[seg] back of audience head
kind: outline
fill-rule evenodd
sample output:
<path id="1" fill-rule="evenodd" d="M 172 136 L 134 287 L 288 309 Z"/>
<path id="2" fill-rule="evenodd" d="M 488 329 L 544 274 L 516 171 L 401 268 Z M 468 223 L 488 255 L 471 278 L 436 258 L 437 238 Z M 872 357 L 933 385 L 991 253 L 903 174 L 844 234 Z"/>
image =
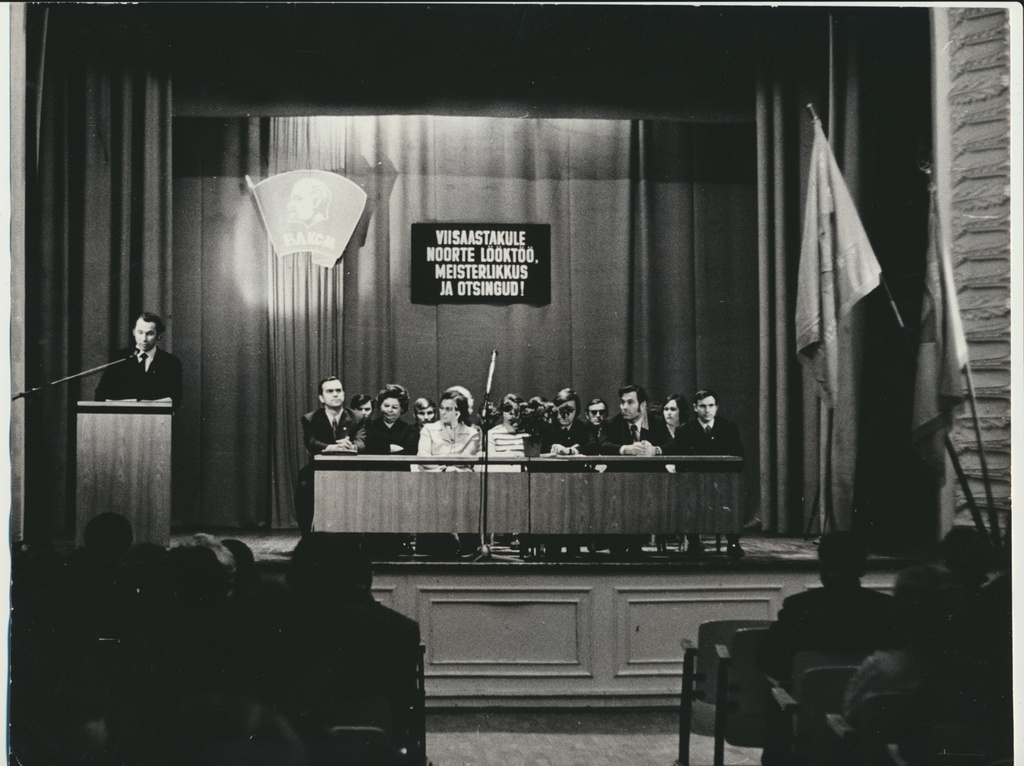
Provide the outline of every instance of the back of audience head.
<path id="1" fill-rule="evenodd" d="M 170 575 L 168 567 L 169 550 L 155 543 L 138 543 L 121 559 L 118 576 L 118 585 L 124 606 L 133 616 L 146 618 L 156 615 L 166 607 L 171 591 Z"/>
<path id="2" fill-rule="evenodd" d="M 968 614 L 967 591 L 954 575 L 945 568 L 931 564 L 924 564 L 905 568 L 897 575 L 894 588 L 894 596 L 898 605 L 899 629 L 906 647 L 930 654 L 936 654 L 955 645 L 964 648 L 960 640 L 966 627 L 965 620 Z"/>
<path id="3" fill-rule="evenodd" d="M 83 540 L 85 549 L 99 560 L 107 562 L 114 562 L 119 560 L 132 548 L 133 534 L 131 524 L 124 516 L 114 512 L 103 512 L 94 517 L 86 524 L 83 534 Z"/>
<path id="4" fill-rule="evenodd" d="M 944 538 L 940 547 L 942 560 L 947 569 L 960 581 L 968 587 L 975 588 L 983 584 L 986 580 L 992 557 L 987 538 L 979 531 L 971 527 L 954 527 Z"/>
<path id="5" fill-rule="evenodd" d="M 228 538 L 220 541 L 221 545 L 232 554 L 235 569 L 234 582 L 234 592 L 249 597 L 255 594 L 259 583 L 259 573 L 253 552 L 245 543 L 239 540 Z"/>
<path id="6" fill-rule="evenodd" d="M 821 580 L 824 585 L 840 585 L 857 583 L 865 573 L 867 558 L 867 550 L 863 540 L 859 535 L 848 531 L 838 531 L 825 534 L 819 541 L 818 554 Z"/>
<path id="7" fill-rule="evenodd" d="M 180 604 L 196 606 L 210 606 L 223 603 L 231 594 L 236 570 L 234 558 L 228 549 L 210 534 L 196 534 L 189 540 L 171 549 L 168 558 L 175 594 Z"/>
<path id="8" fill-rule="evenodd" d="M 372 584 L 372 572 L 370 555 L 358 541 L 342 535 L 320 532 L 315 532 L 301 538 L 293 551 L 286 577 L 289 586 L 297 596 L 311 598 L 329 597 L 347 589 L 362 589 L 368 592 Z"/>

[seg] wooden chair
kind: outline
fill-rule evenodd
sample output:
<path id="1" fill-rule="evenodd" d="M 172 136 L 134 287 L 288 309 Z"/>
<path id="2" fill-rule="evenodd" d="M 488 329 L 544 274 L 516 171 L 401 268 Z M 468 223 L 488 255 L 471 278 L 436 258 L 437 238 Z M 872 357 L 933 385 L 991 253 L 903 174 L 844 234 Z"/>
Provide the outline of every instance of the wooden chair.
<path id="1" fill-rule="evenodd" d="M 396 714 L 396 743 L 403 756 L 402 762 L 416 766 L 424 766 L 429 763 L 426 753 L 425 730 L 425 698 L 424 671 L 425 645 L 421 642 L 414 656 L 414 668 L 407 696 L 396 704 L 396 709 L 401 709 L 401 715 Z"/>
<path id="2" fill-rule="evenodd" d="M 755 662 L 758 651 L 768 631 L 768 627 L 740 628 L 733 635 L 728 646 L 719 643 L 716 648 L 718 660 L 715 707 L 714 752 L 714 766 L 724 766 L 724 746 L 726 742 L 743 747 L 764 747 L 771 686 L 768 680 L 756 667 Z"/>
<path id="3" fill-rule="evenodd" d="M 690 733 L 694 726 L 694 701 L 709 700 L 708 708 L 712 712 L 717 695 L 719 658 L 716 646 L 728 645 L 736 631 L 747 628 L 766 628 L 772 621 L 747 619 L 743 620 L 725 620 L 704 622 L 698 627 L 697 647 L 685 638 L 681 643 L 684 649 L 683 675 L 680 702 L 679 747 L 677 763 L 681 766 L 689 766 Z M 713 734 L 715 730 L 711 729 L 704 733 Z"/>
<path id="4" fill-rule="evenodd" d="M 787 741 L 786 748 L 790 754 L 790 760 L 798 760 L 805 766 L 835 766 L 842 757 L 835 740 L 828 727 L 825 715 L 841 713 L 847 684 L 857 669 L 857 665 L 834 666 L 812 667 L 793 677 L 793 694 L 780 687 L 773 687 L 771 692 L 782 714 L 782 730 Z"/>
<path id="5" fill-rule="evenodd" d="M 834 742 L 834 750 L 840 755 L 838 766 L 900 766 L 902 761 L 894 744 L 906 731 L 909 724 L 909 698 L 905 693 L 894 693 L 875 694 L 865 701 L 858 712 L 858 728 L 853 727 L 840 713 L 826 713 L 826 724 Z"/>

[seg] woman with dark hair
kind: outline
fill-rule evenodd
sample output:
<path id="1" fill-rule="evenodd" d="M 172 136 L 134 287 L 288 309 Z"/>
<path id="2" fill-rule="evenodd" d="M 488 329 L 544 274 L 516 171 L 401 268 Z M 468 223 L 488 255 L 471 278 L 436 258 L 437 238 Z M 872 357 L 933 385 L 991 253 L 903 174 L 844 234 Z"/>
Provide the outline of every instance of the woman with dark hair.
<path id="1" fill-rule="evenodd" d="M 667 397 L 661 408 L 662 419 L 651 419 L 650 429 L 651 433 L 650 442 L 654 445 L 661 448 L 667 454 L 671 454 L 669 449 L 673 444 L 677 430 L 687 418 L 689 410 L 686 397 L 679 393 L 673 393 Z"/>
<path id="2" fill-rule="evenodd" d="M 407 391 L 402 385 L 391 383 L 381 390 L 375 400 L 379 415 L 366 421 L 366 454 L 384 455 L 393 454 L 415 454 L 418 443 L 418 434 L 409 423 L 400 418 L 409 409 L 409 396 Z"/>
<path id="3" fill-rule="evenodd" d="M 357 394 L 352 397 L 349 405 L 355 417 L 356 424 L 358 424 L 368 420 L 374 413 L 374 399 L 370 396 L 366 394 Z"/>
<path id="4" fill-rule="evenodd" d="M 467 398 L 459 392 L 447 391 L 441 397 L 439 408 L 440 418 L 439 422 L 426 424 L 421 429 L 417 452 L 421 456 L 474 456 L 480 451 L 481 431 L 478 427 L 469 423 L 470 412 Z M 416 535 L 416 552 L 446 558 L 457 557 L 460 549 L 459 538 L 453 533 L 427 533 Z M 472 465 L 449 464 L 413 465 L 413 470 L 429 472 L 440 471 L 457 472 L 474 470 Z M 472 539 L 472 535 L 466 534 L 466 540 Z"/>
<path id="5" fill-rule="evenodd" d="M 440 421 L 422 426 L 416 454 L 423 456 L 453 456 L 457 455 L 472 456 L 479 452 L 481 441 L 481 430 L 469 422 L 470 415 L 467 397 L 459 393 L 448 391 L 442 395 L 439 407 Z M 420 465 L 419 469 L 425 471 L 464 471 L 473 470 L 470 465 L 441 465 Z"/>

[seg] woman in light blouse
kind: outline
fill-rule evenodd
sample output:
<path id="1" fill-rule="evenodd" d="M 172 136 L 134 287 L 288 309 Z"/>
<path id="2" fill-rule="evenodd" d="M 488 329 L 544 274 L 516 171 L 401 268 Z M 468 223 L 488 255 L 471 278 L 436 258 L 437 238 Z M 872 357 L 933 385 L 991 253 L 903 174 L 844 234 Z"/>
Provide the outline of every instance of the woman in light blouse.
<path id="1" fill-rule="evenodd" d="M 481 443 L 481 433 L 479 427 L 469 424 L 469 410 L 467 398 L 459 393 L 447 392 L 441 396 L 439 407 L 440 421 L 426 424 L 421 429 L 417 452 L 421 456 L 473 456 L 479 452 Z M 422 465 L 417 467 L 423 471 L 472 471 L 472 465 L 442 465 Z"/>
<path id="2" fill-rule="evenodd" d="M 469 424 L 469 408 L 467 398 L 460 393 L 449 391 L 442 395 L 438 409 L 440 417 L 438 422 L 426 424 L 421 428 L 417 454 L 421 456 L 450 456 L 457 455 L 474 456 L 479 452 L 481 443 L 481 431 L 477 426 Z M 460 550 L 460 537 L 464 540 L 467 547 L 471 547 L 474 536 L 471 532 L 458 535 L 451 533 L 424 533 L 416 535 L 416 553 L 445 558 L 458 557 Z M 438 464 L 434 465 L 412 465 L 413 471 L 473 471 L 473 465 Z"/>
<path id="3" fill-rule="evenodd" d="M 529 434 L 517 429 L 516 420 L 519 409 L 525 401 L 522 397 L 514 393 L 509 393 L 503 398 L 499 409 L 502 421 L 489 429 L 487 435 L 488 459 L 525 457 L 525 440 Z M 492 465 L 489 470 L 497 472 L 517 472 L 521 470 L 520 465 Z"/>

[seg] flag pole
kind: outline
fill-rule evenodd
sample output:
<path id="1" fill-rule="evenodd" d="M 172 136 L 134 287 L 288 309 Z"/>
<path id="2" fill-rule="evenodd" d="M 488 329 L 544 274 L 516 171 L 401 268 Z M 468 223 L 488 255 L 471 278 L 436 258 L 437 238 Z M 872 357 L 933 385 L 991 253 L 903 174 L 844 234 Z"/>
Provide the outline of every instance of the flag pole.
<path id="1" fill-rule="evenodd" d="M 1001 544 L 1000 533 L 997 514 L 996 514 L 985 452 L 983 442 L 971 367 L 969 358 L 964 367 L 964 373 L 967 383 L 973 423 L 978 449 L 984 487 L 986 492 L 987 510 L 993 546 L 998 548 Z"/>
<path id="2" fill-rule="evenodd" d="M 956 453 L 955 448 L 947 431 L 944 437 L 945 446 L 966 499 L 973 519 L 978 530 L 985 535 L 986 529 L 964 471 Z M 897 323 L 901 330 L 901 334 L 909 346 L 911 342 L 910 332 L 903 321 L 900 313 L 890 293 L 889 298 L 889 303 Z M 988 493 L 990 524 L 994 517 L 994 509 L 992 505 L 990 489 Z M 993 544 L 998 546 L 999 536 L 997 526 L 992 529 Z M 987 474 L 984 468 L 984 458 L 982 458 L 983 471 L 986 478 L 986 488 L 988 491 Z M 981 449 L 980 434 L 978 430 L 979 450 Z M 882 284 L 885 285 L 884 274 L 881 278 Z"/>
<path id="3" fill-rule="evenodd" d="M 998 527 L 998 520 L 995 513 L 982 443 L 971 374 L 969 360 L 965 366 L 975 424 L 975 428 L 987 497 L 992 539 L 994 546 L 998 546 L 1000 538 Z M 976 527 L 984 535 L 987 531 L 966 477 L 947 430 L 944 439 L 947 451 L 959 481 Z M 887 283 L 884 273 L 880 272 L 879 277 L 880 284 L 884 286 L 890 308 L 903 337 L 908 346 L 912 344 L 912 339 Z M 812 121 L 820 122 L 812 103 L 807 103 L 806 108 Z M 930 168 L 922 167 L 922 171 L 930 176 L 931 172 Z"/>
<path id="4" fill-rule="evenodd" d="M 993 546 L 997 548 L 1001 546 L 1001 536 L 994 502 L 981 429 L 969 353 L 965 355 L 962 373 L 966 380 L 979 459 L 986 496 L 989 525 Z M 930 163 L 926 161 L 919 165 L 921 170 L 929 179 L 929 193 L 935 196 L 935 187 Z M 960 482 L 965 490 L 965 498 L 972 499 L 967 490 L 966 477 Z M 980 514 L 976 515 L 972 507 L 972 516 L 975 516 L 975 522 L 980 528 L 984 528 L 980 521 Z M 949 450 L 952 455 L 952 444 L 947 431 L 946 438 Z M 936 224 L 939 228 L 941 237 L 941 222 L 938 218 L 938 211 L 936 205 Z M 957 301 L 956 309 L 959 315 L 959 305 Z"/>

